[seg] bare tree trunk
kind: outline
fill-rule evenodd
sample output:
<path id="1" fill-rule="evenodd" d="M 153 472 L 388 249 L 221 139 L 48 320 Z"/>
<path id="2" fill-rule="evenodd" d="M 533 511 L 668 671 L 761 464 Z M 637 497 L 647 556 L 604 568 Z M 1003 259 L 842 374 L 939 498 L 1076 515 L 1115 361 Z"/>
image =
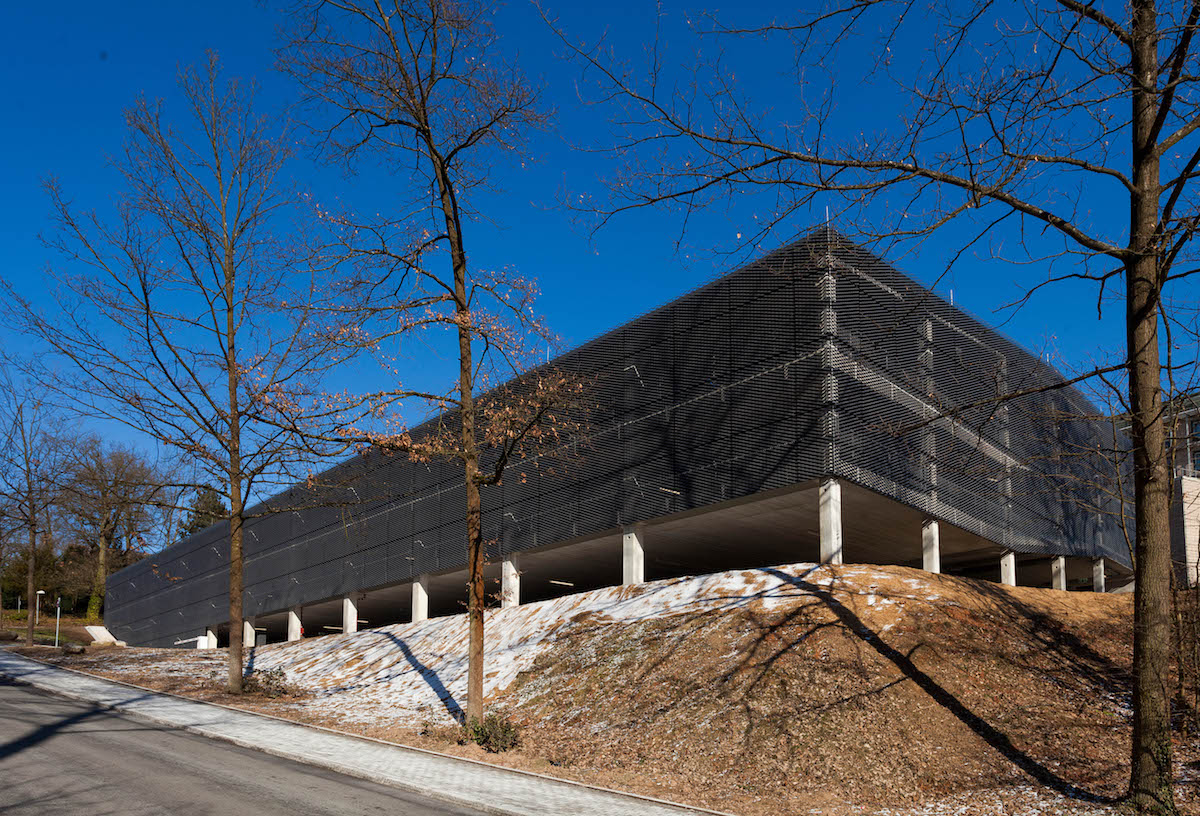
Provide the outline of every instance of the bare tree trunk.
<path id="1" fill-rule="evenodd" d="M 1170 474 L 1165 462 L 1165 433 L 1161 416 L 1156 289 L 1143 273 L 1135 272 L 1130 287 L 1130 368 L 1135 464 L 1136 551 L 1137 579 L 1135 590 L 1134 650 L 1135 680 L 1134 699 L 1133 764 L 1130 795 L 1136 807 L 1145 812 L 1173 812 L 1170 721 L 1171 573 L 1169 529 L 1169 500 Z M 1155 267 L 1152 255 L 1147 263 L 1139 261 L 1137 265 Z"/>
<path id="2" fill-rule="evenodd" d="M 27 618 L 26 645 L 32 646 L 34 642 L 35 614 L 35 575 L 37 530 L 36 521 L 31 521 L 29 525 L 29 545 L 27 561 Z M 36 519 L 36 513 L 31 513 L 31 518 Z M 29 505 L 32 506 L 32 499 L 30 499 Z"/>
<path id="3" fill-rule="evenodd" d="M 484 567 L 480 490 L 476 479 L 470 474 L 477 468 L 474 459 L 466 459 L 465 464 L 469 474 L 466 481 L 467 509 L 466 521 L 468 544 L 468 597 L 469 653 L 466 715 L 468 722 L 473 719 L 482 720 L 484 712 L 483 699 L 484 621 L 485 607 L 483 565 Z"/>
<path id="4" fill-rule="evenodd" d="M 443 214 L 452 253 L 454 295 L 460 357 L 459 384 L 462 448 L 466 494 L 466 520 L 468 579 L 468 672 L 466 716 L 468 721 L 483 718 L 484 613 L 485 609 L 483 566 L 484 562 L 475 414 L 471 317 L 466 286 L 467 264 L 453 187 L 443 161 L 431 143 L 430 154 L 436 170 Z"/>
<path id="5" fill-rule="evenodd" d="M 98 561 L 87 611 L 87 617 L 95 621 L 101 617 L 106 588 L 106 581 L 108 573 L 108 559 L 110 532 L 104 531 L 97 539 L 98 553 Z"/>
<path id="6" fill-rule="evenodd" d="M 1135 589 L 1134 656 L 1135 674 L 1132 773 L 1130 795 L 1136 807 L 1143 812 L 1173 813 L 1170 713 L 1170 668 L 1171 628 L 1169 510 L 1170 473 L 1164 461 L 1165 436 L 1161 415 L 1161 387 L 1159 381 L 1156 294 L 1150 281 L 1140 276 L 1132 280 L 1130 303 L 1131 319 L 1135 313 L 1139 318 L 1130 324 L 1130 367 L 1135 463 L 1136 550 L 1137 580 Z"/>
<path id="7" fill-rule="evenodd" d="M 1131 194 L 1130 248 L 1137 254 L 1127 265 L 1127 347 L 1134 458 L 1137 581 L 1135 591 L 1134 645 L 1135 686 L 1130 801 L 1138 811 L 1146 813 L 1174 813 L 1170 704 L 1171 578 L 1169 508 L 1170 479 L 1163 414 L 1158 322 L 1161 285 L 1158 268 L 1159 168 L 1156 140 L 1158 49 L 1157 13 L 1153 0 L 1139 0 L 1132 7 L 1132 62 L 1133 190 Z"/>
<path id="8" fill-rule="evenodd" d="M 24 471 L 25 491 L 24 501 L 27 515 L 26 520 L 29 537 L 29 544 L 27 568 L 27 623 L 26 644 L 32 646 L 34 641 L 35 613 L 37 609 L 35 579 L 36 552 L 38 533 L 38 510 L 35 497 L 33 443 L 28 430 L 23 405 L 18 411 L 18 419 L 20 426 L 22 461 Z"/>
<path id="9" fill-rule="evenodd" d="M 241 497 L 241 479 L 231 481 L 230 499 L 232 506 L 230 521 L 229 617 L 230 623 L 229 641 L 228 686 L 231 694 L 240 694 L 242 690 L 243 668 L 243 592 L 244 588 L 243 571 L 243 507 Z"/>
<path id="10" fill-rule="evenodd" d="M 231 694 L 240 694 L 242 690 L 243 670 L 243 591 L 244 587 L 243 564 L 243 536 L 244 510 L 242 493 L 243 483 L 241 452 L 241 416 L 239 410 L 239 373 L 236 347 L 237 335 L 237 321 L 234 307 L 236 272 L 232 245 L 227 242 L 225 250 L 226 342 L 226 366 L 229 406 L 229 431 L 228 444 L 229 464 L 230 540 L 229 590 L 229 626 L 228 689 Z"/>

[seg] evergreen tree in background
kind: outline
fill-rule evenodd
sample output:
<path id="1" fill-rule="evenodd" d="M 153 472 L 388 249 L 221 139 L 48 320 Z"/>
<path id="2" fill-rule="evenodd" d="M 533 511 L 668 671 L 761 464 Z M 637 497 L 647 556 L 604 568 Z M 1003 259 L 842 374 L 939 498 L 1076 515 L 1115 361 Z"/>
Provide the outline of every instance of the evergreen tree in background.
<path id="1" fill-rule="evenodd" d="M 229 511 L 220 494 L 212 486 L 206 485 L 198 490 L 190 505 L 187 517 L 182 524 L 180 530 L 180 540 L 185 539 L 228 517 Z"/>

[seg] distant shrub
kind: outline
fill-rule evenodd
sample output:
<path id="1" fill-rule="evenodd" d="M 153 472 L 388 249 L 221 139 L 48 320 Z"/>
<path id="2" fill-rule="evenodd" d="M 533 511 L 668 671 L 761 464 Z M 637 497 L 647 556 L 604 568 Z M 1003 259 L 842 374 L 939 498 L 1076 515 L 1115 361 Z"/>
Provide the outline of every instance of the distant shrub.
<path id="1" fill-rule="evenodd" d="M 255 670 L 247 673 L 243 680 L 243 689 L 244 693 L 259 694 L 269 698 L 275 698 L 296 695 L 296 690 L 287 682 L 284 671 L 280 668 L 275 668 L 259 671 Z"/>
<path id="2" fill-rule="evenodd" d="M 472 717 L 462 728 L 461 743 L 474 742 L 490 753 L 504 752 L 517 746 L 519 741 L 518 728 L 507 718 L 494 713 L 489 713 L 481 720 Z"/>

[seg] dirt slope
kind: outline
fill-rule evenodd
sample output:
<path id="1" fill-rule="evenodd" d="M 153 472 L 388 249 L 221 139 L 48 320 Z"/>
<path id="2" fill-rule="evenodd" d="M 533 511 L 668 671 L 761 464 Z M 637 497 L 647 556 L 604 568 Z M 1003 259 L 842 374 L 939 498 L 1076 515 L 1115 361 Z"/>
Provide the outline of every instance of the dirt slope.
<path id="1" fill-rule="evenodd" d="M 830 791 L 860 806 L 898 805 L 940 799 L 952 793 L 1034 781 L 1068 795 L 1108 797 L 1121 793 L 1128 746 L 1129 597 L 1008 588 L 883 566 L 865 577 L 855 568 L 795 571 L 792 603 L 768 609 L 762 604 L 616 624 L 584 614 L 498 700 L 526 725 L 531 749 L 561 763 L 639 772 L 666 767 L 711 806 L 750 812 L 766 796 L 773 804 L 760 812 L 799 812 Z M 832 582 L 814 581 L 825 571 L 837 576 Z"/>

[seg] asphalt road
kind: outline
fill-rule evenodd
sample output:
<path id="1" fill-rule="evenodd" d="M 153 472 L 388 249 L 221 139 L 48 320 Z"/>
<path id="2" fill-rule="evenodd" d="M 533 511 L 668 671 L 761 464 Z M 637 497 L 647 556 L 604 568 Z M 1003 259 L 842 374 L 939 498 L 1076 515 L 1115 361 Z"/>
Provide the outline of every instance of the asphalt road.
<path id="1" fill-rule="evenodd" d="M 478 813 L 391 788 L 156 725 L 18 685 L 0 678 L 0 813 L 25 816 L 117 816 L 364 816 L 368 814 L 435 814 L 439 816 L 478 816 Z"/>

